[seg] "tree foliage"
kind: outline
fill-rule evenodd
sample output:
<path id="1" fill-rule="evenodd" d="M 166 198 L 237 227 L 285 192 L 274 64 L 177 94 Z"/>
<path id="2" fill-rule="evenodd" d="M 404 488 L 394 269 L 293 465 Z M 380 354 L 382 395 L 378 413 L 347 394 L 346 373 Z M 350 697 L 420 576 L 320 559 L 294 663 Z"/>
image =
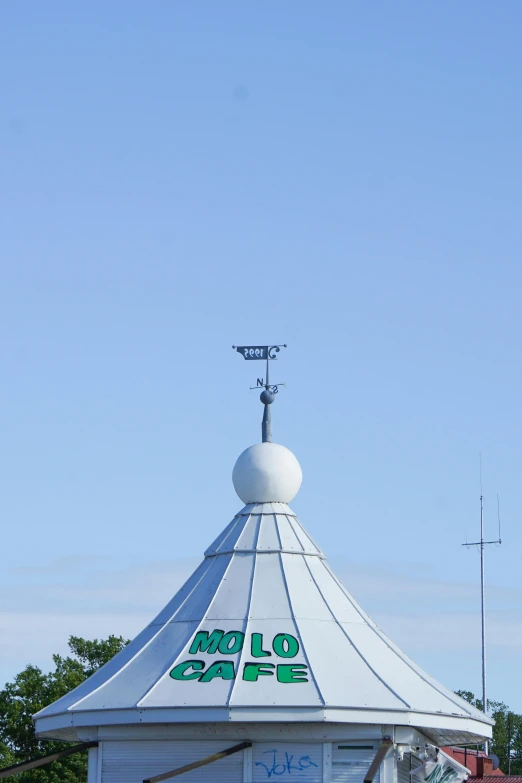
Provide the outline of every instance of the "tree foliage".
<path id="1" fill-rule="evenodd" d="M 495 721 L 490 751 L 498 756 L 500 760 L 500 768 L 507 774 L 510 769 L 511 775 L 522 775 L 522 716 L 513 712 L 502 702 L 487 700 L 489 714 Z M 483 710 L 483 702 L 472 693 L 468 691 L 457 691 L 456 693 L 478 709 Z"/>
<path id="2" fill-rule="evenodd" d="M 0 768 L 41 756 L 70 747 L 70 743 L 40 740 L 35 737 L 32 715 L 78 686 L 124 647 L 129 642 L 121 637 L 111 636 L 104 640 L 87 640 L 80 637 L 71 636 L 68 643 L 71 654 L 65 657 L 53 655 L 54 669 L 45 675 L 39 667 L 29 665 L 0 691 Z M 18 783 L 85 783 L 87 775 L 87 753 L 78 753 L 46 766 L 20 774 L 14 780 Z"/>

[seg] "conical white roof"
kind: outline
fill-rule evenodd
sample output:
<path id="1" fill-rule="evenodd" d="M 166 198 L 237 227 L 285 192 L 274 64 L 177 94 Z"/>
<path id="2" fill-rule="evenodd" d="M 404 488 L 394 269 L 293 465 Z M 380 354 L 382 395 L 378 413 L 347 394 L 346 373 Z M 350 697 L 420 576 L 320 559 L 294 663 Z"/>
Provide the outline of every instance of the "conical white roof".
<path id="1" fill-rule="evenodd" d="M 249 503 L 241 509 L 205 553 L 204 560 L 166 607 L 126 648 L 82 685 L 34 716 L 39 734 L 65 737 L 69 727 L 138 723 L 219 721 L 324 721 L 416 726 L 437 743 L 471 741 L 491 734 L 491 720 L 427 675 L 386 637 L 363 611 L 329 567 L 324 554 L 306 532 L 289 506 L 282 502 Z M 235 487 L 246 498 L 259 491 L 259 481 L 249 473 L 245 479 L 235 470 Z M 275 444 L 264 444 L 263 458 L 270 464 Z M 288 482 L 281 481 L 274 496 L 289 495 Z M 293 467 L 291 496 L 300 484 Z"/>

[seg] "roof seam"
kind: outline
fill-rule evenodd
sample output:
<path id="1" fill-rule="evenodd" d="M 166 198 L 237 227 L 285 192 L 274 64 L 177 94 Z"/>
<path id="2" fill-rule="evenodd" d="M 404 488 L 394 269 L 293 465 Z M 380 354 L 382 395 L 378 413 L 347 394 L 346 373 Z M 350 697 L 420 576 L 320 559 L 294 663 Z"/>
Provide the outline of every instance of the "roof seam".
<path id="1" fill-rule="evenodd" d="M 277 539 L 279 542 L 279 552 L 283 551 L 283 546 L 279 528 L 279 523 L 277 519 L 277 515 L 275 513 L 273 514 L 274 518 L 274 525 L 276 533 Z"/>
<path id="2" fill-rule="evenodd" d="M 270 515 L 283 516 L 290 516 L 297 519 L 297 515 L 293 514 L 288 514 L 287 512 L 281 511 L 259 512 L 248 512 L 237 512 L 236 517 L 253 515 L 258 516 L 266 516 Z"/>
<path id="3" fill-rule="evenodd" d="M 334 614 L 325 598 L 323 593 L 309 567 L 307 562 L 305 560 L 305 564 L 316 587 L 323 601 L 334 620 L 346 638 L 363 661 L 370 670 L 387 689 L 409 709 L 411 709 L 411 705 L 403 698 L 389 685 L 382 678 L 372 666 L 352 640 L 343 626 Z"/>
<path id="4" fill-rule="evenodd" d="M 307 552 L 302 550 L 296 551 L 297 550 L 281 549 L 230 549 L 228 550 L 205 554 L 205 559 L 213 558 L 228 554 L 240 554 L 244 553 L 267 554 L 281 553 L 296 555 L 301 555 L 313 557 L 318 557 L 323 560 L 327 558 L 322 552 Z"/>
<path id="5" fill-rule="evenodd" d="M 250 584 L 249 589 L 249 593 L 243 631 L 246 637 L 250 617 L 250 613 L 255 575 L 257 560 L 255 553 L 253 559 Z M 238 680 L 238 675 L 240 671 L 245 650 L 243 645 L 238 659 L 236 676 L 232 681 L 226 701 L 226 706 L 230 708 L 230 703 L 233 697 L 234 690 Z M 259 536 L 260 520 L 257 525 L 256 536 L 256 543 Z"/>
<path id="6" fill-rule="evenodd" d="M 236 515 L 224 531 L 225 535 L 221 534 L 223 536 L 220 541 L 218 537 L 207 549 L 204 553 L 205 557 L 207 556 L 207 552 L 215 549 L 216 552 L 220 551 L 220 547 L 222 547 L 229 538 L 240 522 L 242 521 L 239 515 Z M 214 545 L 217 539 L 219 542 L 215 547 Z M 245 516 L 251 516 L 249 515 L 242 515 Z"/>
<path id="7" fill-rule="evenodd" d="M 298 527 L 314 548 L 320 552 L 322 552 L 321 548 L 317 544 L 309 534 L 300 521 L 297 516 L 294 516 L 295 522 Z M 299 539 L 301 543 L 303 542 Z"/>
<path id="8" fill-rule="evenodd" d="M 291 518 L 287 515 L 284 515 L 284 520 L 278 521 L 278 527 L 285 531 L 285 534 L 288 535 L 286 532 L 288 530 L 301 548 L 300 554 L 305 553 L 305 549 L 302 542 L 299 537 L 296 531 L 292 520 L 295 518 Z"/>
<path id="9" fill-rule="evenodd" d="M 298 532 L 300 526 L 297 517 L 291 517 L 296 523 L 297 521 L 297 526 L 293 525 L 288 515 L 286 515 L 286 519 L 287 523 L 296 539 L 301 547 L 301 554 L 305 553 L 305 547 L 301 538 Z M 318 554 L 317 552 L 313 554 Z M 320 551 L 318 547 L 318 551 Z"/>
<path id="10" fill-rule="evenodd" d="M 178 612 L 192 594 L 206 574 L 208 573 L 213 564 L 211 564 L 203 572 L 200 578 L 195 584 L 193 588 L 187 595 L 176 611 L 169 620 L 159 626 L 157 631 L 132 657 L 109 678 L 77 701 L 74 701 L 67 709 L 68 712 L 76 711 L 76 707 L 88 698 L 92 696 L 111 682 L 135 660 L 139 657 L 146 648 L 158 637 L 162 630 Z M 149 624 L 146 628 L 155 626 Z M 203 559 L 202 563 L 206 562 Z"/>
<path id="11" fill-rule="evenodd" d="M 364 620 L 366 618 L 370 621 L 368 624 L 374 632 L 396 656 L 402 659 L 410 669 L 420 676 L 423 681 L 438 691 L 438 693 L 448 699 L 449 702 L 462 709 L 464 705 L 452 698 L 438 682 L 433 678 L 427 679 L 427 675 L 418 667 L 411 665 L 409 658 L 404 652 L 402 657 L 397 652 L 386 637 L 368 616 L 364 617 L 365 613 L 361 609 L 350 594 L 347 589 L 326 563 L 326 567 L 333 578 L 339 585 L 354 608 Z M 464 707 L 464 712 L 473 718 L 473 713 Z"/>
<path id="12" fill-rule="evenodd" d="M 306 660 L 312 680 L 317 692 L 323 708 L 327 706 L 310 663 L 298 624 L 296 619 L 288 585 L 283 558 L 279 552 L 281 571 L 286 592 L 292 619 L 295 629 L 300 641 L 304 656 Z"/>
<path id="13" fill-rule="evenodd" d="M 171 660 L 161 673 L 154 683 L 143 693 L 136 703 L 137 708 L 139 709 L 142 702 L 150 695 L 163 679 L 167 671 L 176 664 L 176 662 L 183 653 L 187 645 L 187 641 L 178 652 L 173 661 Z M 202 618 L 196 622 L 195 632 L 197 632 L 201 625 L 204 621 L 214 601 L 218 591 L 216 590 L 203 613 Z M 232 558 L 231 557 L 220 578 L 220 584 L 224 580 L 232 562 Z M 192 632 L 188 640 L 195 635 Z"/>

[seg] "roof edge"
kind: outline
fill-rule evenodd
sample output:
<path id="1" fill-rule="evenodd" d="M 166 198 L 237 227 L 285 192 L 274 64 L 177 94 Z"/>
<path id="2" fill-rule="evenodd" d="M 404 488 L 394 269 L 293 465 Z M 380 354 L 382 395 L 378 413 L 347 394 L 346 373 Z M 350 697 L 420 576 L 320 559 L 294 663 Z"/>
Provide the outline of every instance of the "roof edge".
<path id="1" fill-rule="evenodd" d="M 121 709 L 72 711 L 34 719 L 37 736 L 51 733 L 59 739 L 61 729 L 69 732 L 72 727 L 90 727 L 107 725 L 202 722 L 270 722 L 331 722 L 351 724 L 382 724 L 423 728 L 444 732 L 445 736 L 454 731 L 461 735 L 465 733 L 470 735 L 470 741 L 481 741 L 492 736 L 492 725 L 466 716 L 426 713 L 404 710 L 372 710 L 336 707 L 272 707 L 172 707 L 141 709 Z"/>

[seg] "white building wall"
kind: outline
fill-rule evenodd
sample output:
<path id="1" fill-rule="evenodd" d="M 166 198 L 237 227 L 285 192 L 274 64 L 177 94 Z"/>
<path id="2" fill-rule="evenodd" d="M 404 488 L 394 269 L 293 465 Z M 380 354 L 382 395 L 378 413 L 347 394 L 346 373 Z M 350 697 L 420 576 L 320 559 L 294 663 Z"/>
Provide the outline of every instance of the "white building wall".
<path id="1" fill-rule="evenodd" d="M 180 776 L 180 783 L 363 783 L 365 775 L 380 745 L 380 741 L 295 742 L 282 739 L 269 742 L 253 743 L 252 747 Z M 98 748 L 89 752 L 88 783 L 141 783 L 145 779 L 174 770 L 241 742 L 243 738 L 237 737 L 235 741 L 211 740 L 131 740 L 100 741 Z M 396 783 L 395 775 L 385 773 L 381 767 L 373 783 Z M 404 764 L 400 783 L 411 783 L 406 778 Z"/>

